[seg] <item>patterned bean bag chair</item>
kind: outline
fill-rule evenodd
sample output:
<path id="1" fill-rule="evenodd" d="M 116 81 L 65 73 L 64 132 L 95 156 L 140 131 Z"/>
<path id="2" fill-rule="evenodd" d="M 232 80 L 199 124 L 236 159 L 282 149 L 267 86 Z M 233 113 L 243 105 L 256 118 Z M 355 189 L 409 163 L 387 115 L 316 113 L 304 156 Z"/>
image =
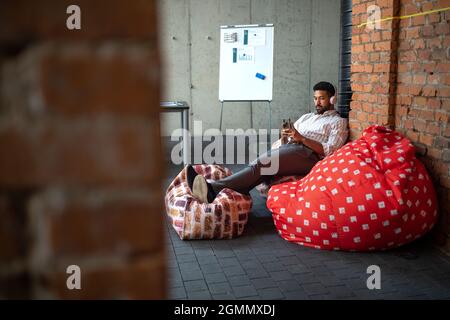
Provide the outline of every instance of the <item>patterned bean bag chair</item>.
<path id="1" fill-rule="evenodd" d="M 176 177 L 168 187 L 165 198 L 165 205 L 167 214 L 171 221 L 174 228 L 179 236 L 182 240 L 191 239 L 220 239 L 224 238 L 229 239 L 241 235 L 248 220 L 248 214 L 252 206 L 252 201 L 251 197 L 239 193 L 230 189 L 224 189 L 220 192 L 212 203 L 202 203 L 193 196 L 186 179 L 186 166 Z M 203 175 L 208 180 L 216 180 L 221 179 L 232 174 L 231 170 L 217 165 L 195 165 L 194 168 L 197 173 Z"/>
<path id="2" fill-rule="evenodd" d="M 381 126 L 371 126 L 364 131 L 361 138 L 347 144 L 316 164 L 309 174 L 299 181 L 280 184 L 272 187 L 269 191 L 267 206 L 272 213 L 276 228 L 284 239 L 301 245 L 321 249 L 360 251 L 383 250 L 403 245 L 421 237 L 433 227 L 437 220 L 437 200 L 432 182 L 423 164 L 416 158 L 413 145 L 399 133 Z"/>

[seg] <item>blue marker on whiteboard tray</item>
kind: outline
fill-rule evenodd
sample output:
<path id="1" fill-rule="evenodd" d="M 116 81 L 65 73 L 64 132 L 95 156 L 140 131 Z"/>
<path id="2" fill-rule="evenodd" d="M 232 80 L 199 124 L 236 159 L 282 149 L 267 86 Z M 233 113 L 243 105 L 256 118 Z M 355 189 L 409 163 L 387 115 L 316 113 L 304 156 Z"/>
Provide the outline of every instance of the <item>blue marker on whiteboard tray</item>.
<path id="1" fill-rule="evenodd" d="M 256 73 L 256 75 L 255 76 L 260 79 L 263 80 L 267 77 L 266 76 L 260 73 Z"/>

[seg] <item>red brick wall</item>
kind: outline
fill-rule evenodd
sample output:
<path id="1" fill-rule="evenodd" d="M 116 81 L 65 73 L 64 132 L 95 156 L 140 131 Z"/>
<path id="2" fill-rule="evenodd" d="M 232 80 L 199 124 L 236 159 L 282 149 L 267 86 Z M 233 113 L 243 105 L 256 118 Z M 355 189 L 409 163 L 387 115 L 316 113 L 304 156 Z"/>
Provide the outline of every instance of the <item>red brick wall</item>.
<path id="1" fill-rule="evenodd" d="M 450 10 L 407 18 L 382 21 L 380 29 L 371 30 L 365 26 L 357 27 L 357 25 L 366 22 L 368 16 L 367 9 L 371 4 L 381 7 L 381 19 L 395 16 L 399 17 L 443 8 L 450 7 L 450 0 L 393 0 L 363 1 L 353 0 L 352 74 L 351 80 L 354 93 L 351 105 L 350 120 L 351 135 L 352 139 L 358 138 L 362 130 L 371 124 L 381 124 L 394 128 L 411 139 L 433 179 L 438 192 L 441 218 L 439 224 L 435 230 L 436 239 L 439 244 L 446 244 L 446 250 L 450 251 L 450 127 L 449 123 L 450 109 L 450 43 L 449 30 Z"/>
<path id="2" fill-rule="evenodd" d="M 162 196 L 161 183 L 163 174 L 159 119 L 160 68 L 157 44 L 156 4 L 152 1 L 134 1 L 125 3 L 119 0 L 73 1 L 45 1 L 1 1 L 0 6 L 0 293 L 0 298 L 139 298 L 162 299 L 166 294 Z M 66 9 L 69 4 L 78 4 L 81 9 L 82 30 L 70 31 L 66 28 Z M 66 267 L 73 264 L 81 268 L 81 290 L 68 290 L 66 286 Z"/>

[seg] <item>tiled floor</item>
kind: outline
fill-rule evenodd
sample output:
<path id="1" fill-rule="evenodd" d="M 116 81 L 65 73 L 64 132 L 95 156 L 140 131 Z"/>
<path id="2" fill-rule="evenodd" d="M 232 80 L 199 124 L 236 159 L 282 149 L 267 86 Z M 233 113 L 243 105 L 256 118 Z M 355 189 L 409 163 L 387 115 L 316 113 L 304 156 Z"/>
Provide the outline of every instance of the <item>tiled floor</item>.
<path id="1" fill-rule="evenodd" d="M 169 299 L 450 299 L 450 258 L 432 246 L 426 237 L 406 246 L 392 251 L 371 253 L 359 253 L 324 251 L 306 248 L 288 242 L 279 237 L 274 227 L 270 213 L 266 208 L 264 200 L 253 190 L 254 205 L 245 230 L 241 237 L 231 240 L 207 240 L 181 241 L 171 226 L 167 223 L 167 246 L 169 261 Z M 366 283 L 369 276 L 366 269 L 371 265 L 378 265 L 381 269 L 381 289 L 368 290 Z M 169 168 L 166 186 L 183 167 L 175 166 Z M 227 166 L 234 171 L 243 166 Z"/>

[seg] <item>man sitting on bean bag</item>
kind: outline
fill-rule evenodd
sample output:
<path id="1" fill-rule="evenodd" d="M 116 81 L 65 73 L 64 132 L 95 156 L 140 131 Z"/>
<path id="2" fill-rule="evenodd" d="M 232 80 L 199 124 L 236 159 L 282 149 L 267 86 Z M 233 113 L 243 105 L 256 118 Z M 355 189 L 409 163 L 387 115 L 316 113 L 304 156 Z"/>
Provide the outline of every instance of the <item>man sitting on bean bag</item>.
<path id="1" fill-rule="evenodd" d="M 415 149 L 411 142 L 400 133 L 382 126 L 372 125 L 364 130 L 360 138 L 347 144 L 315 165 L 309 174 L 300 180 L 276 185 L 271 188 L 268 194 L 267 207 L 272 213 L 275 226 L 283 239 L 300 245 L 319 249 L 357 251 L 385 250 L 403 245 L 421 237 L 432 229 L 438 217 L 436 191 L 425 167 L 415 155 Z"/>
<path id="2" fill-rule="evenodd" d="M 191 165 L 187 167 L 187 180 L 194 196 L 203 202 L 211 203 L 219 192 L 224 188 L 228 188 L 244 194 L 249 194 L 251 189 L 263 182 L 269 182 L 274 176 L 305 175 L 312 169 L 317 162 L 337 150 L 346 142 L 348 134 L 348 126 L 347 119 L 341 118 L 338 112 L 334 109 L 335 97 L 336 92 L 334 86 L 327 82 L 319 82 L 313 87 L 316 112 L 302 115 L 294 124 L 294 128 L 282 130 L 282 137 L 290 137 L 293 143 L 282 145 L 278 149 L 271 150 L 259 157 L 242 170 L 226 178 L 209 183 L 202 175 L 198 175 Z"/>

